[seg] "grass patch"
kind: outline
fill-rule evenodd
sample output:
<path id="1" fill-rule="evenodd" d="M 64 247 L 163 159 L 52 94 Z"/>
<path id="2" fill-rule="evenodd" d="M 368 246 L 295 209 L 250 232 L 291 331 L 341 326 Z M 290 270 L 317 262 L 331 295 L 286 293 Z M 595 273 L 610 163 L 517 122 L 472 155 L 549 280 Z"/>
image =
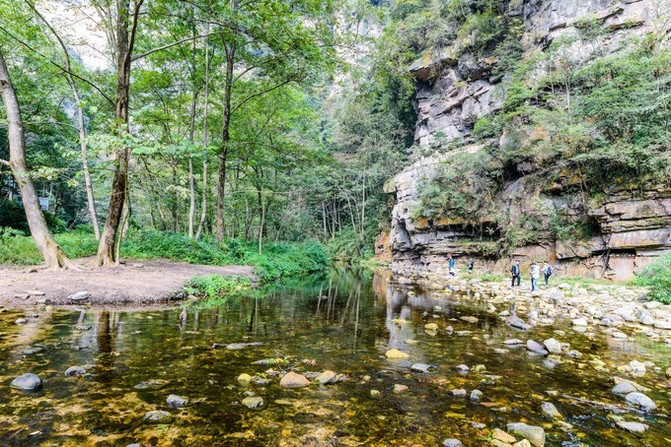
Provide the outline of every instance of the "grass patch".
<path id="1" fill-rule="evenodd" d="M 226 295 L 228 296 L 240 293 L 247 290 L 251 287 L 251 282 L 248 278 L 236 276 L 207 275 L 203 276 L 195 277 L 184 286 L 185 291 L 190 294 L 204 296 L 210 298 Z"/>

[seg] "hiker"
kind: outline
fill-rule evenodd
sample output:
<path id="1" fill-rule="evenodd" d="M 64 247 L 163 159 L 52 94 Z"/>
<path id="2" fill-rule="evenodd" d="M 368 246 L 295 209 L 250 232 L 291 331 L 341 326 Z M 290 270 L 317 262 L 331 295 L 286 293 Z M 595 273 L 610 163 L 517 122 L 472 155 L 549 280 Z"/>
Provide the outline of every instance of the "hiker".
<path id="1" fill-rule="evenodd" d="M 452 256 L 453 255 L 449 255 L 448 260 L 448 266 L 450 270 L 453 270 L 455 267 L 455 261 Z"/>
<path id="2" fill-rule="evenodd" d="M 530 271 L 531 281 L 531 290 L 532 292 L 537 290 L 538 288 L 538 281 L 540 277 L 540 269 L 538 265 L 537 265 L 535 261 L 533 261 L 531 265 Z"/>
<path id="3" fill-rule="evenodd" d="M 553 270 L 551 266 L 547 261 L 544 262 L 543 270 L 545 285 L 548 286 L 549 284 L 549 279 L 553 272 Z"/>
<path id="4" fill-rule="evenodd" d="M 518 260 L 515 260 L 511 268 L 512 280 L 512 282 L 511 287 L 515 287 L 515 280 L 517 280 L 517 284 L 518 288 L 520 286 L 521 278 L 519 262 Z"/>
<path id="5" fill-rule="evenodd" d="M 474 266 L 474 260 L 472 259 L 470 259 L 468 263 L 468 270 L 469 274 L 473 272 Z"/>

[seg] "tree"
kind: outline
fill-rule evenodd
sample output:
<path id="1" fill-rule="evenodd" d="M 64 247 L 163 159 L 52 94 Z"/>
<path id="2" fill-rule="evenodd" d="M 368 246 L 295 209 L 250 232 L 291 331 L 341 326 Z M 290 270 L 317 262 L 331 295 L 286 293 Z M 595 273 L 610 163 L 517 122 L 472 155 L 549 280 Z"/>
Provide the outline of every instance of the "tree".
<path id="1" fill-rule="evenodd" d="M 45 267 L 54 270 L 62 268 L 76 268 L 75 264 L 68 260 L 49 230 L 40 206 L 38 197 L 31 179 L 29 170 L 26 163 L 24 126 L 18 101 L 2 51 L 0 49 L 0 93 L 5 106 L 8 122 L 8 135 L 10 154 L 10 161 L 0 160 L 4 164 L 9 166 L 19 186 L 28 223 L 31 233 L 45 261 Z"/>

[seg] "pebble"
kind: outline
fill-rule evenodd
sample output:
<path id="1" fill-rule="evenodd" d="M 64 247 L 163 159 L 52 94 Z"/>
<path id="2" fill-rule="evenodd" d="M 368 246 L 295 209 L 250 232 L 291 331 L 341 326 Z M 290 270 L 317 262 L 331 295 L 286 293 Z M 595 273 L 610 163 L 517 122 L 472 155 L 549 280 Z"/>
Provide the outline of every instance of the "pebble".
<path id="1" fill-rule="evenodd" d="M 475 389 L 471 392 L 470 396 L 470 400 L 475 401 L 479 401 L 483 395 L 483 392 L 479 390 Z"/>
<path id="2" fill-rule="evenodd" d="M 84 368 L 77 366 L 72 366 L 67 369 L 64 374 L 68 377 L 77 376 L 81 376 L 86 374 L 86 370 Z"/>
<path id="3" fill-rule="evenodd" d="M 454 438 L 449 438 L 451 439 L 445 439 L 443 442 L 443 447 L 463 447 L 463 443 L 459 440 Z"/>
<path id="4" fill-rule="evenodd" d="M 542 346 L 538 343 L 533 340 L 529 339 L 526 344 L 526 349 L 536 354 L 543 355 L 547 355 L 548 351 Z"/>
<path id="5" fill-rule="evenodd" d="M 416 363 L 412 365 L 411 365 L 410 369 L 415 372 L 428 373 L 432 369 L 438 368 L 434 365 L 425 364 L 421 363 Z"/>
<path id="6" fill-rule="evenodd" d="M 551 338 L 549 339 L 544 340 L 543 344 L 547 350 L 548 351 L 553 354 L 560 354 L 562 351 L 562 347 L 560 343 L 555 339 Z"/>
<path id="7" fill-rule="evenodd" d="M 74 294 L 68 296 L 68 300 L 77 302 L 81 302 L 89 300 L 91 297 L 91 293 L 87 291 L 81 291 Z"/>
<path id="8" fill-rule="evenodd" d="M 516 439 L 515 437 L 502 430 L 498 428 L 494 428 L 492 432 L 492 438 L 509 444 L 513 443 L 517 440 Z"/>
<path id="9" fill-rule="evenodd" d="M 454 389 L 450 391 L 454 397 L 464 397 L 467 395 L 467 391 L 464 389 Z"/>
<path id="10" fill-rule="evenodd" d="M 408 386 L 400 384 L 395 384 L 393 387 L 393 391 L 395 394 L 399 394 L 409 389 Z"/>
<path id="11" fill-rule="evenodd" d="M 15 324 L 20 325 L 22 325 L 28 323 L 28 320 L 24 318 L 17 318 L 19 319 L 15 320 Z"/>

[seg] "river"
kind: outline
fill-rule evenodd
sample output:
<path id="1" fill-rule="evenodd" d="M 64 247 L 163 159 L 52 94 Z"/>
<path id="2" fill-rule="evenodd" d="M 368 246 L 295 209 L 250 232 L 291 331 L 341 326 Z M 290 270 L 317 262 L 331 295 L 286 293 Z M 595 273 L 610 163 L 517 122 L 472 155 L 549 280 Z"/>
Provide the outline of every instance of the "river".
<path id="1" fill-rule="evenodd" d="M 337 273 L 251 291 L 240 297 L 218 299 L 166 309 L 82 308 L 52 308 L 8 309 L 0 315 L 0 445 L 103 445 L 184 446 L 236 445 L 262 446 L 439 445 L 447 438 L 458 438 L 466 445 L 487 445 L 493 428 L 506 429 L 506 423 L 523 422 L 545 428 L 548 446 L 659 446 L 671 443 L 667 382 L 661 369 L 635 379 L 660 408 L 651 414 L 634 411 L 611 391 L 618 366 L 636 360 L 665 368 L 671 365 L 670 348 L 641 338 L 615 343 L 598 334 L 589 336 L 561 324 L 535 328 L 527 334 L 508 327 L 484 300 L 474 300 L 457 293 L 424 291 L 390 282 L 388 274 Z M 515 338 L 525 341 L 532 336 L 539 341 L 553 336 L 581 353 L 582 357 L 531 355 L 524 346 L 508 346 L 503 341 Z M 279 375 L 290 368 L 311 378 L 325 370 L 335 371 L 337 383 L 294 389 L 280 388 Z M 11 389 L 10 380 L 28 371 L 39 375 L 44 381 L 43 390 L 31 393 Z M 619 419 L 646 423 L 650 428 L 643 434 L 633 434 L 615 426 Z M 169 408 L 165 399 L 172 394 L 189 398 L 185 408 Z M 409 359 L 389 360 L 384 355 L 392 347 L 409 354 Z M 551 402 L 562 416 L 554 420 L 543 413 L 540 406 Z M 66 377 L 63 373 L 74 364 L 87 370 L 82 377 Z M 144 420 L 146 412 L 167 411 L 159 424 Z M 262 406 L 252 409 L 241 403 L 246 397 L 262 397 Z M 410 367 L 416 363 L 433 365 L 428 372 L 413 372 Z M 14 320 L 27 316 L 28 324 L 16 325 Z M 238 379 L 242 373 L 253 377 L 252 382 Z M 424 327 L 435 322 L 437 330 Z"/>

